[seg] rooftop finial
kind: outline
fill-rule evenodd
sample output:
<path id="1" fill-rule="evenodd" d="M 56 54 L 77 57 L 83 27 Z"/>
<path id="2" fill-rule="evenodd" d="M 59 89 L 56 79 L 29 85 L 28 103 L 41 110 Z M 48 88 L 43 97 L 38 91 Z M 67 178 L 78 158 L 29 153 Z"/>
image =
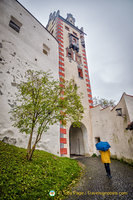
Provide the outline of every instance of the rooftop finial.
<path id="1" fill-rule="evenodd" d="M 75 25 L 75 19 L 72 14 L 68 13 L 67 16 L 66 20 L 70 22 L 71 24 Z"/>

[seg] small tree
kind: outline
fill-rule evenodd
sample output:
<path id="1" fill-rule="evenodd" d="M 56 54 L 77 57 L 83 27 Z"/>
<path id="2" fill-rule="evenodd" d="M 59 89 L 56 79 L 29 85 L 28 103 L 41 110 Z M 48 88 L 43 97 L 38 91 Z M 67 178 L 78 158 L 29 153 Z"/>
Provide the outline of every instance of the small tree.
<path id="1" fill-rule="evenodd" d="M 17 127 L 21 133 L 25 132 L 25 133 L 30 135 L 27 148 L 27 160 L 31 160 L 32 156 L 37 144 L 40 140 L 43 133 L 47 131 L 51 125 L 60 121 L 64 124 L 66 124 L 66 121 L 69 120 L 75 124 L 76 126 L 80 126 L 80 122 L 79 122 L 82 118 L 83 113 L 84 109 L 81 103 L 81 94 L 78 95 L 77 91 L 77 87 L 74 86 L 74 81 L 63 81 L 61 85 L 59 81 L 55 81 L 51 76 L 50 72 L 40 72 L 28 70 L 26 73 L 27 78 L 27 82 L 23 82 L 19 84 L 17 97 L 16 101 L 17 103 L 14 107 L 10 112 L 12 115 L 11 120 L 15 121 L 14 122 L 13 126 Z M 36 134 L 36 138 L 35 141 L 32 141 L 33 137 L 33 134 Z"/>
<path id="2" fill-rule="evenodd" d="M 93 100 L 93 106 L 99 105 L 103 108 L 105 108 L 109 106 L 114 107 L 115 105 L 115 101 L 111 99 L 112 100 L 108 100 L 104 98 L 94 97 Z"/>

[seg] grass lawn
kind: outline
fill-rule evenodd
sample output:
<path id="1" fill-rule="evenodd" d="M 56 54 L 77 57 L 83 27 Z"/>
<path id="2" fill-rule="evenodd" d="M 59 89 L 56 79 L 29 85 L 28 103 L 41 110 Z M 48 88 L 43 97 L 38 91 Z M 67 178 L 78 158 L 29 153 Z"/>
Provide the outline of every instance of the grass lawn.
<path id="1" fill-rule="evenodd" d="M 33 155 L 32 161 L 26 161 L 26 151 L 25 149 L 6 144 L 0 141 L 0 200 L 15 200 L 13 199 L 20 200 L 40 200 L 59 199 L 63 199 L 65 193 L 68 189 L 68 185 L 75 181 L 79 176 L 81 169 L 78 164 L 77 160 L 72 160 L 68 158 L 62 158 L 46 152 L 44 151 L 36 150 Z M 56 193 L 55 197 L 50 197 L 49 192 L 53 189 Z"/>

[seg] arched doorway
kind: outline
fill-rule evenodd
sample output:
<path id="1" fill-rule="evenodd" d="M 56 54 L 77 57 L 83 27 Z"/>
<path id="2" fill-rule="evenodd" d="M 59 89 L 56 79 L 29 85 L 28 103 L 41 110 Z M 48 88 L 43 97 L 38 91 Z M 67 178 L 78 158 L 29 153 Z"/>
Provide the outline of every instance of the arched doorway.
<path id="1" fill-rule="evenodd" d="M 71 125 L 69 132 L 69 141 L 70 155 L 85 155 L 85 152 L 84 139 L 82 128 L 73 127 L 73 125 Z"/>

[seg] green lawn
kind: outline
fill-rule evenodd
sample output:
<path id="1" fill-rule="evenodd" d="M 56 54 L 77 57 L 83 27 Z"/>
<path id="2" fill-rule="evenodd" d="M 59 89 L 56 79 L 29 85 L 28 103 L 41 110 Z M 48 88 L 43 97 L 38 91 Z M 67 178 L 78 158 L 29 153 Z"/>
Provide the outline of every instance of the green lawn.
<path id="1" fill-rule="evenodd" d="M 21 200 L 34 200 L 63 199 L 65 192 L 62 191 L 68 191 L 68 185 L 73 182 L 75 182 L 74 180 L 78 178 L 81 170 L 76 160 L 72 160 L 68 158 L 61 158 L 49 153 L 43 151 L 37 150 L 35 151 L 33 156 L 32 161 L 26 161 L 26 151 L 25 149 L 6 144 L 0 141 L 0 200 L 14 200 L 12 199 Z M 53 189 L 56 193 L 55 197 L 50 197 L 49 192 Z"/>

